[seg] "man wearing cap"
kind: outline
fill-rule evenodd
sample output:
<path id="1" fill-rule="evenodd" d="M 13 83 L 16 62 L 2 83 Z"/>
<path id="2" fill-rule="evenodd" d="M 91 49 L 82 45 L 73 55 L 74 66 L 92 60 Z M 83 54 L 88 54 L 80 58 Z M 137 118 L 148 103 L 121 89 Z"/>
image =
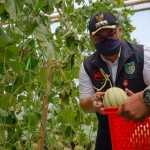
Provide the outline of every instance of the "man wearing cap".
<path id="1" fill-rule="evenodd" d="M 96 113 L 98 120 L 98 127 L 96 143 L 95 150 L 111 150 L 112 148 L 111 143 L 109 126 L 108 119 L 107 115 L 104 115 L 104 111 L 103 104 L 101 100 L 101 96 L 103 96 L 108 88 L 115 86 L 123 89 L 123 90 L 127 87 L 129 90 L 126 90 L 127 93 L 130 94 L 130 89 L 134 94 L 135 93 L 139 92 L 145 89 L 150 83 L 150 68 L 149 70 L 150 62 L 150 47 L 142 46 L 144 45 L 133 44 L 126 42 L 122 41 L 121 37 L 122 35 L 122 28 L 120 27 L 116 18 L 113 14 L 107 11 L 99 11 L 93 15 L 90 19 L 89 24 L 90 37 L 93 42 L 96 49 L 94 53 L 83 62 L 80 69 L 79 80 L 80 104 L 83 110 L 90 113 Z"/>

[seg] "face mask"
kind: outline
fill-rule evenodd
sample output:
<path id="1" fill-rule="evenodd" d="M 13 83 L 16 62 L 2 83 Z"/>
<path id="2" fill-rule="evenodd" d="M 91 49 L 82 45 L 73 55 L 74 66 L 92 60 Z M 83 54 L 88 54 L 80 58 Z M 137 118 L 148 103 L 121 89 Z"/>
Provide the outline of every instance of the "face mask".
<path id="1" fill-rule="evenodd" d="M 112 56 L 118 52 L 118 49 L 120 45 L 120 43 L 119 39 L 115 40 L 110 40 L 106 39 L 106 40 L 98 44 L 95 44 L 96 48 L 96 50 L 102 54 L 102 55 L 107 56 Z"/>

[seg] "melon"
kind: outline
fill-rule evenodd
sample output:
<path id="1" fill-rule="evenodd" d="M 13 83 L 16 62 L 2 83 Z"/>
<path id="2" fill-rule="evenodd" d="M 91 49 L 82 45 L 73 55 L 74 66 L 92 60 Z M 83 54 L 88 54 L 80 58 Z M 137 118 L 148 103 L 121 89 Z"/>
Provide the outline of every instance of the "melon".
<path id="1" fill-rule="evenodd" d="M 125 101 L 125 99 L 126 101 L 128 97 L 126 93 L 125 94 L 125 90 L 124 92 L 121 88 L 115 87 L 111 87 L 113 88 L 110 88 L 106 91 L 104 96 L 103 99 L 103 103 L 105 108 L 112 107 L 117 107 L 122 105 Z"/>

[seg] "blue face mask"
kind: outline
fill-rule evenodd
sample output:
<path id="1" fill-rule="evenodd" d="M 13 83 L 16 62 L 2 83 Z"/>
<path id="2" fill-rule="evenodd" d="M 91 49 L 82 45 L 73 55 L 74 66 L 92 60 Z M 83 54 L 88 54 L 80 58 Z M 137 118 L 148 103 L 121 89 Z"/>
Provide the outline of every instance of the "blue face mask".
<path id="1" fill-rule="evenodd" d="M 106 40 L 98 44 L 95 44 L 96 50 L 101 54 L 105 56 L 111 56 L 115 55 L 118 51 L 119 49 L 118 48 L 120 47 L 120 43 L 119 39 L 115 40 L 110 40 L 106 39 Z"/>

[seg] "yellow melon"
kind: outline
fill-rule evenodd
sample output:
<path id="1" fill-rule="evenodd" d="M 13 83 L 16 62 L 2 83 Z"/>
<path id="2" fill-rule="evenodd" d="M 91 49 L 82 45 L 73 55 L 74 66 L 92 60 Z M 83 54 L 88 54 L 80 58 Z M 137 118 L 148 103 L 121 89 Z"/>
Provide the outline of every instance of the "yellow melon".
<path id="1" fill-rule="evenodd" d="M 125 90 L 124 92 L 121 88 L 115 87 L 111 87 L 113 88 L 109 88 L 105 93 L 105 94 L 103 98 L 103 103 L 105 108 L 110 107 L 114 107 L 121 106 L 127 98 L 128 98 L 126 92 L 125 94 Z"/>

